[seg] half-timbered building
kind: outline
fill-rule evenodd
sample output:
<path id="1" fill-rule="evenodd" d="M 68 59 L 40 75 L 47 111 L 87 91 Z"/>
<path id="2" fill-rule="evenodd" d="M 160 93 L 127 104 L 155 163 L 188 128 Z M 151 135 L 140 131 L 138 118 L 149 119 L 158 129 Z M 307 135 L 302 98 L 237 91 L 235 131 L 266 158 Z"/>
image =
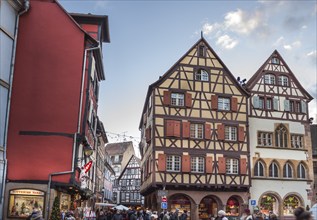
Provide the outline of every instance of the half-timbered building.
<path id="1" fill-rule="evenodd" d="M 118 179 L 120 191 L 120 198 L 119 203 L 126 206 L 137 207 L 135 208 L 140 207 L 142 206 L 144 202 L 144 198 L 142 197 L 140 193 L 141 179 L 140 159 L 135 156 L 136 155 L 131 155 L 130 159 L 126 166 L 127 167 L 124 167 L 122 172 Z"/>
<path id="2" fill-rule="evenodd" d="M 237 216 L 248 202 L 250 182 L 250 171 L 249 160 L 247 100 L 248 94 L 240 85 L 229 70 L 203 37 L 193 45 L 186 54 L 161 77 L 155 82 L 149 86 L 139 127 L 141 131 L 142 140 L 140 144 L 142 179 L 141 194 L 145 196 L 145 206 L 154 210 L 161 210 L 161 197 L 156 193 L 162 190 L 167 197 L 168 209 L 172 211 L 176 209 L 190 211 L 190 219 L 206 219 L 211 216 L 215 216 L 220 209 L 226 210 L 228 216 Z"/>
<path id="3" fill-rule="evenodd" d="M 293 216 L 293 209 L 300 205 L 305 207 L 311 205 L 313 180 L 311 135 L 310 134 L 310 122 L 308 112 L 308 103 L 312 100 L 311 96 L 302 86 L 276 49 L 259 69 L 251 78 L 246 85 L 247 89 L 250 93 L 249 106 L 250 153 L 252 164 L 252 186 L 250 190 L 252 197 L 257 203 L 263 213 L 267 214 L 272 211 L 283 219 Z"/>

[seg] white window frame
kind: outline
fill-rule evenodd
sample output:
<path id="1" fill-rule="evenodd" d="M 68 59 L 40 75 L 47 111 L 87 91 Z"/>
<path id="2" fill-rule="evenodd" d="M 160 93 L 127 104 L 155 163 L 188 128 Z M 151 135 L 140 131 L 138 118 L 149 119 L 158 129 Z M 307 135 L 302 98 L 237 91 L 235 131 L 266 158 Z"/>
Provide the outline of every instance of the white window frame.
<path id="1" fill-rule="evenodd" d="M 184 106 L 184 94 L 182 93 L 171 93 L 171 105 L 176 106 Z"/>
<path id="2" fill-rule="evenodd" d="M 272 162 L 269 167 L 269 177 L 276 178 L 280 177 L 279 176 L 279 169 L 278 165 L 274 162 Z M 270 167 L 272 167 L 272 171 L 270 174 Z M 275 171 L 277 174 L 277 176 L 275 176 Z M 270 175 L 271 174 L 273 175 Z"/>
<path id="3" fill-rule="evenodd" d="M 292 134 L 291 137 L 291 146 L 292 148 L 301 149 L 303 148 L 303 137 L 302 135 L 298 135 Z"/>
<path id="4" fill-rule="evenodd" d="M 195 80 L 204 81 L 209 81 L 209 76 L 208 72 L 204 69 L 200 69 L 196 72 L 195 76 Z"/>
<path id="5" fill-rule="evenodd" d="M 168 155 L 166 158 L 166 170 L 168 171 L 175 172 L 179 172 L 181 168 L 181 158 L 180 156 L 172 155 Z"/>
<path id="6" fill-rule="evenodd" d="M 278 58 L 274 57 L 272 57 L 271 62 L 273 64 L 280 64 L 280 60 Z"/>
<path id="7" fill-rule="evenodd" d="M 292 166 L 288 163 L 286 163 L 283 168 L 283 177 L 286 178 L 293 178 L 293 170 Z M 290 175 L 289 173 L 290 171 Z"/>
<path id="8" fill-rule="evenodd" d="M 236 141 L 237 139 L 237 127 L 231 126 L 225 126 L 225 140 L 232 141 Z"/>
<path id="9" fill-rule="evenodd" d="M 238 174 L 238 168 L 239 163 L 238 159 L 228 158 L 226 160 L 226 174 Z"/>
<path id="10" fill-rule="evenodd" d="M 264 172 L 265 172 L 263 163 L 261 161 L 257 161 L 254 167 L 254 176 L 259 177 L 264 177 Z M 261 168 L 262 170 L 262 176 L 261 173 Z"/>
<path id="11" fill-rule="evenodd" d="M 272 98 L 266 98 L 266 100 L 265 105 L 267 110 L 272 110 L 272 106 L 273 102 Z"/>
<path id="12" fill-rule="evenodd" d="M 301 162 L 298 166 L 297 173 L 297 178 L 304 179 L 306 179 L 306 168 Z"/>
<path id="13" fill-rule="evenodd" d="M 193 138 L 199 139 L 203 139 L 203 136 L 204 128 L 203 124 L 201 124 L 191 123 L 190 126 L 190 137 Z"/>
<path id="14" fill-rule="evenodd" d="M 286 76 L 282 75 L 278 77 L 278 84 L 282 86 L 289 86 L 289 78 Z"/>
<path id="15" fill-rule="evenodd" d="M 218 110 L 224 110 L 229 111 L 230 109 L 230 103 L 231 105 L 230 101 L 230 98 L 224 97 L 218 97 Z"/>
<path id="16" fill-rule="evenodd" d="M 191 157 L 191 172 L 203 173 L 204 171 L 204 166 L 205 162 L 203 157 Z"/>
<path id="17" fill-rule="evenodd" d="M 273 133 L 267 132 L 258 132 L 258 146 L 272 146 L 273 144 Z"/>
<path id="18" fill-rule="evenodd" d="M 271 74 L 266 74 L 264 77 L 265 84 L 274 85 L 275 83 L 275 75 Z"/>

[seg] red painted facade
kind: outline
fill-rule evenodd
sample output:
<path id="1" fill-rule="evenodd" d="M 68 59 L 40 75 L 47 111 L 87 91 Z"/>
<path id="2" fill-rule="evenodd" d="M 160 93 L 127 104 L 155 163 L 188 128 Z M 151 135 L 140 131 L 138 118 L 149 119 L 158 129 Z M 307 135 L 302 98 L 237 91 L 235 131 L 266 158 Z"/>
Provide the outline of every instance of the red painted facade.
<path id="1" fill-rule="evenodd" d="M 77 131 L 79 112 L 81 84 L 85 45 L 96 43 L 57 3 L 49 1 L 31 1 L 31 8 L 29 12 L 21 17 L 20 21 L 13 86 L 9 127 L 7 156 L 8 162 L 8 168 L 7 179 L 11 181 L 20 180 L 48 180 L 49 173 L 68 171 L 72 170 L 72 159 L 74 138 L 72 137 Z M 87 58 L 85 80 L 83 94 L 82 120 L 86 119 L 87 110 L 86 89 L 88 82 L 88 72 L 90 59 Z M 53 177 L 53 179 L 68 183 L 70 179 L 70 174 L 62 177 Z M 86 122 L 80 121 L 81 129 Z M 97 30 L 98 25 L 92 30 Z M 91 54 L 87 53 L 87 57 Z"/>

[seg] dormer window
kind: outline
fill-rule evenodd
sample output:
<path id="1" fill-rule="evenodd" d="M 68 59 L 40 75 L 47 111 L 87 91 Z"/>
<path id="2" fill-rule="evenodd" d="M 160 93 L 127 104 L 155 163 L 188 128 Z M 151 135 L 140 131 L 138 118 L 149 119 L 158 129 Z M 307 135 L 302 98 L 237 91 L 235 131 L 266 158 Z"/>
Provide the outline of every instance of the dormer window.
<path id="1" fill-rule="evenodd" d="M 274 64 L 280 64 L 280 60 L 278 58 L 274 57 L 271 59 L 271 63 Z"/>
<path id="2" fill-rule="evenodd" d="M 195 80 L 202 81 L 207 81 L 209 80 L 209 76 L 207 71 L 203 69 L 199 69 L 196 73 L 195 76 Z"/>
<path id="3" fill-rule="evenodd" d="M 266 74 L 265 77 L 264 81 L 265 79 L 265 84 L 270 84 L 274 85 L 275 83 L 275 76 L 272 74 Z"/>
<path id="4" fill-rule="evenodd" d="M 289 81 L 287 76 L 279 76 L 278 79 L 278 84 L 282 86 L 288 86 L 289 85 Z"/>
<path id="5" fill-rule="evenodd" d="M 200 45 L 198 49 L 198 56 L 201 57 L 205 57 L 205 46 L 204 45 Z"/>

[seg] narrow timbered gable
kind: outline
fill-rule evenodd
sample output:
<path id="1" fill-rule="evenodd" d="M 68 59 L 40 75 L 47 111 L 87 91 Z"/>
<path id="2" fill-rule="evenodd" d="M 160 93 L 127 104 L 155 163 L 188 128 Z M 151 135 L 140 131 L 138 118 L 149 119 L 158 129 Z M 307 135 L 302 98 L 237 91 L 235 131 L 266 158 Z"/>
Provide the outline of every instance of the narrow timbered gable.
<path id="1" fill-rule="evenodd" d="M 150 85 L 143 111 L 143 115 L 148 111 L 151 110 L 151 117 L 147 118 L 145 123 L 144 115 L 141 117 L 140 128 L 142 132 L 142 147 L 143 153 L 142 166 L 143 168 L 151 154 L 153 158 L 153 172 L 148 175 L 143 175 L 142 193 L 146 194 L 153 184 L 165 187 L 174 186 L 189 188 L 219 188 L 223 187 L 232 188 L 249 188 L 250 184 L 249 177 L 247 117 L 247 103 L 248 93 L 244 90 L 203 37 L 173 66 L 156 82 Z M 235 158 L 243 157 L 245 161 L 243 169 L 237 169 L 237 173 L 219 173 L 218 155 L 223 155 L 226 151 Z M 149 96 L 152 100 L 152 109 L 148 108 Z M 146 131 L 150 126 L 151 134 L 150 138 Z M 204 49 L 203 54 L 200 49 Z"/>
<path id="2" fill-rule="evenodd" d="M 308 103 L 313 99 L 302 86 L 297 79 L 278 52 L 275 50 L 272 54 L 255 74 L 251 77 L 246 86 L 251 95 L 250 102 L 250 116 L 253 117 L 279 119 L 297 121 L 307 121 L 309 116 L 307 115 Z"/>

